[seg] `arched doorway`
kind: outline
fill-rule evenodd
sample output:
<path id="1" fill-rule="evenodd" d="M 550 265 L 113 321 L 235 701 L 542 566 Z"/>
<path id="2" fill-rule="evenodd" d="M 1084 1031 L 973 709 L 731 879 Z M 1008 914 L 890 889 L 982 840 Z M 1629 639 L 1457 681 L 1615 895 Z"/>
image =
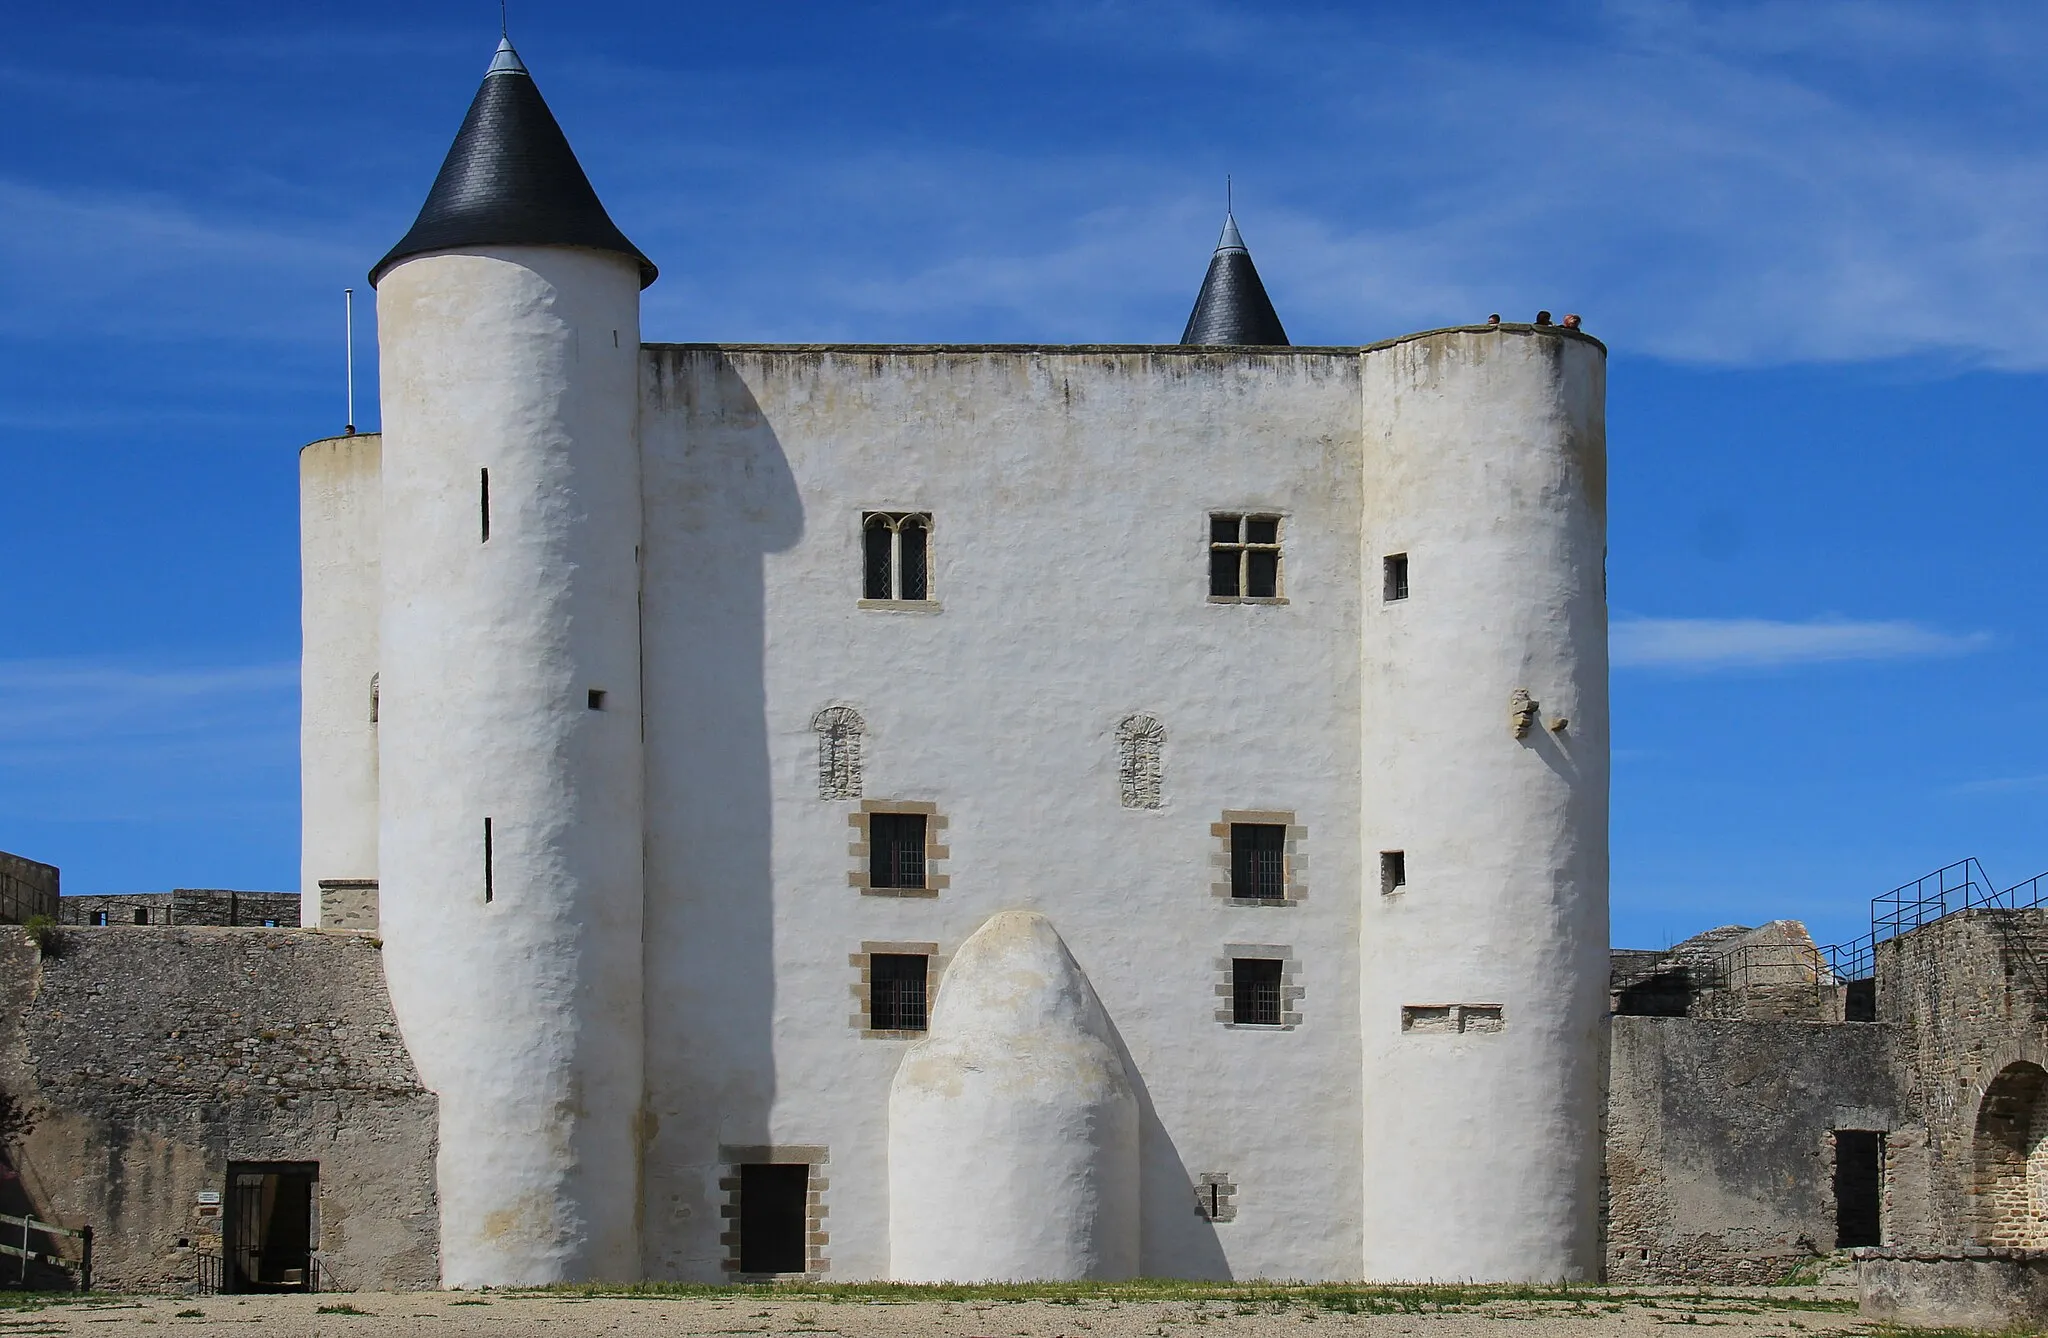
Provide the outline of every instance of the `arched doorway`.
<path id="1" fill-rule="evenodd" d="M 2048 1099 L 2048 1070 L 2024 1060 L 2007 1066 L 1987 1087 L 1977 1118 L 1974 1151 L 1974 1185 L 1978 1207 L 1978 1238 L 1983 1245 L 2037 1248 L 2048 1244 Z"/>

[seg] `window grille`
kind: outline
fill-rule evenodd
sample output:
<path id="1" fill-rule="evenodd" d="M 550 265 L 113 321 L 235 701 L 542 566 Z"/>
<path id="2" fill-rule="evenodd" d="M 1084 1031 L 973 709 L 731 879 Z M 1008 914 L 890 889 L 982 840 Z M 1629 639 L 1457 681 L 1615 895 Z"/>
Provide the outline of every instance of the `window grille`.
<path id="1" fill-rule="evenodd" d="M 931 519 L 929 513 L 893 513 L 871 512 L 863 515 L 863 598 L 873 601 L 925 601 L 929 600 L 929 538 Z"/>
<path id="2" fill-rule="evenodd" d="M 1213 513 L 1210 518 L 1210 596 L 1221 599 L 1276 599 L 1280 594 L 1280 517 Z"/>
<path id="3" fill-rule="evenodd" d="M 924 1031 L 927 1025 L 928 958 L 922 955 L 877 953 L 870 958 L 870 1027 L 880 1031 Z"/>
<path id="4" fill-rule="evenodd" d="M 927 819 L 925 814 L 873 813 L 868 818 L 870 849 L 870 887 L 884 889 L 924 888 L 926 884 L 925 866 Z"/>
<path id="5" fill-rule="evenodd" d="M 1239 958 L 1233 960 L 1233 1021 L 1238 1024 L 1279 1026 L 1282 1022 L 1281 991 L 1282 961 L 1275 959 Z"/>
<path id="6" fill-rule="evenodd" d="M 1286 888 L 1285 826 L 1280 824 L 1252 823 L 1232 823 L 1231 828 L 1231 894 L 1233 898 L 1252 900 L 1284 900 Z"/>

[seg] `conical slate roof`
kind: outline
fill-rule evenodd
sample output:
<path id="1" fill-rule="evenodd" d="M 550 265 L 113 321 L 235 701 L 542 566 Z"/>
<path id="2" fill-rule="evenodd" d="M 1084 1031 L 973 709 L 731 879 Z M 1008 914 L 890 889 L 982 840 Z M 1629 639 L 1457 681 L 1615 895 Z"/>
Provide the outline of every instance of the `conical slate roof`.
<path id="1" fill-rule="evenodd" d="M 508 40 L 503 40 L 413 227 L 369 274 L 373 287 L 398 262 L 425 253 L 485 245 L 532 245 L 581 247 L 628 256 L 639 264 L 643 288 L 655 280 L 657 268 L 626 238 L 609 217 L 534 82 Z"/>
<path id="2" fill-rule="evenodd" d="M 1288 345 L 1288 339 L 1238 231 L 1233 215 L 1227 213 L 1224 228 L 1180 343 L 1184 345 Z"/>

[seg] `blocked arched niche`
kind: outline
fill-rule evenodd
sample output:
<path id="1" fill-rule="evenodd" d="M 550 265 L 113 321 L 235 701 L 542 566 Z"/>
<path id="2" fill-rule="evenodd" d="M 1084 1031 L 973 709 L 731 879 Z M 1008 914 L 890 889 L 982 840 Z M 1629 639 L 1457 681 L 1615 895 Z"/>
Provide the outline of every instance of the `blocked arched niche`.
<path id="1" fill-rule="evenodd" d="M 1118 724 L 1119 776 L 1121 803 L 1126 808 L 1156 809 L 1162 806 L 1164 726 L 1154 716 L 1140 713 L 1128 716 Z"/>
<path id="2" fill-rule="evenodd" d="M 864 720 L 854 708 L 842 705 L 825 708 L 814 717 L 811 728 L 818 734 L 819 795 L 821 799 L 859 799 L 862 795 L 862 761 L 861 754 Z"/>
<path id="3" fill-rule="evenodd" d="M 2033 1248 L 2048 1246 L 2048 1071 L 2028 1060 L 2009 1064 L 1988 1084 L 1978 1111 L 1973 1152 L 1973 1188 L 1977 1197 L 1979 1241 L 1986 1245 Z"/>

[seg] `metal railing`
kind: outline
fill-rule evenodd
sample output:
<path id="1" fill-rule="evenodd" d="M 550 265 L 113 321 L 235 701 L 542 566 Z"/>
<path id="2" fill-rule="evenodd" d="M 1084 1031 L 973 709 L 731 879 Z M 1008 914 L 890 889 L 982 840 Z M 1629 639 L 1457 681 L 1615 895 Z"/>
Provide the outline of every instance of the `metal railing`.
<path id="1" fill-rule="evenodd" d="M 7 1239 L 0 1239 L 0 1255 L 18 1259 L 17 1285 L 25 1288 L 28 1284 L 28 1271 L 30 1263 L 39 1263 L 61 1268 L 77 1267 L 78 1291 L 90 1290 L 93 1256 L 93 1230 L 89 1225 L 78 1229 L 67 1228 L 28 1216 L 22 1217 L 0 1214 L 0 1228 L 18 1229 L 18 1245 L 7 1241 L 16 1238 L 11 1231 Z M 32 1234 L 75 1239 L 81 1241 L 81 1257 L 75 1261 L 59 1255 L 54 1248 L 39 1252 L 32 1248 Z"/>
<path id="2" fill-rule="evenodd" d="M 1832 972 L 1842 981 L 1869 979 L 1873 974 L 1877 945 L 1965 910 L 1988 908 L 2009 910 L 2033 908 L 2048 897 L 2048 872 L 2000 891 L 1974 856 L 1951 864 L 1872 899 L 1870 932 L 1855 939 L 1822 948 Z"/>

